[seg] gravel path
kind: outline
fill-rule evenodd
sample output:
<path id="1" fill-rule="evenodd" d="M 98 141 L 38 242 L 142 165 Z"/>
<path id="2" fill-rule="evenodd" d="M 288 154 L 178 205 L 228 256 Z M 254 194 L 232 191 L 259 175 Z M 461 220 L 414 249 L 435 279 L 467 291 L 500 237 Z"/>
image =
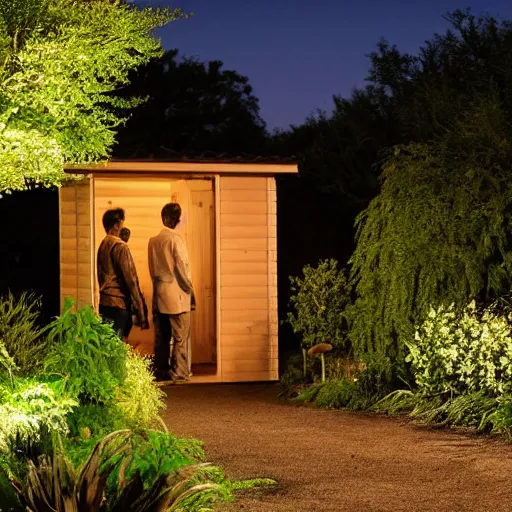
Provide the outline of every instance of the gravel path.
<path id="1" fill-rule="evenodd" d="M 210 460 L 223 466 L 228 476 L 234 479 L 268 477 L 278 480 L 279 484 L 276 489 L 248 491 L 222 510 L 252 512 L 351 512 L 364 511 L 495 512 L 512 510 L 512 447 L 501 441 L 447 431 L 430 430 L 385 417 L 342 411 L 330 411 L 289 405 L 278 401 L 276 385 L 257 384 L 253 385 L 180 385 L 166 388 L 169 398 L 164 417 L 171 431 L 181 436 L 201 438 L 204 442 Z"/>

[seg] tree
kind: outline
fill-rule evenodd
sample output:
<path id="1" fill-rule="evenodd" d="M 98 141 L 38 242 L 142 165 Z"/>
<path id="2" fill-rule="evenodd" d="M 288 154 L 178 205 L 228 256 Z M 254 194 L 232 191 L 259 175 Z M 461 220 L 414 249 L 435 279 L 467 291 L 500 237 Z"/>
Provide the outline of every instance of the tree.
<path id="1" fill-rule="evenodd" d="M 509 291 L 512 284 L 512 187 L 510 179 L 512 155 L 511 92 L 509 79 L 512 75 L 512 24 L 457 11 L 450 16 L 454 29 L 428 42 L 417 59 L 398 58 L 394 50 L 390 53 L 384 46 L 381 55 L 373 55 L 373 78 L 382 82 L 393 101 L 404 143 L 395 147 L 385 161 L 380 193 L 358 219 L 357 247 L 352 257 L 352 278 L 359 296 L 352 310 L 351 339 L 357 354 L 370 354 L 387 359 L 390 378 L 404 370 L 404 342 L 412 342 L 415 324 L 420 324 L 431 306 L 454 303 L 459 309 L 473 298 L 484 304 Z"/>
<path id="2" fill-rule="evenodd" d="M 237 154 L 261 152 L 266 140 L 265 125 L 259 115 L 258 99 L 254 95 L 248 79 L 235 71 L 223 69 L 223 63 L 219 61 L 201 62 L 195 59 L 178 59 L 178 50 L 169 50 L 160 58 L 154 59 L 131 75 L 129 84 L 123 91 L 123 95 L 147 97 L 148 101 L 136 109 L 124 128 L 120 130 L 116 154 L 125 157 L 164 157 L 174 152 L 196 155 L 205 152 Z"/>
<path id="3" fill-rule="evenodd" d="M 127 98 L 121 99 L 116 94 L 118 87 L 127 82 L 128 72 L 161 53 L 160 43 L 150 35 L 151 30 L 181 16 L 181 11 L 145 9 L 141 11 L 130 5 L 111 0 L 91 0 L 79 2 L 72 0 L 0 0 L 0 165 L 0 191 L 22 190 L 32 186 L 46 186 L 59 185 L 64 178 L 63 163 L 85 163 L 108 157 L 115 138 L 115 131 L 121 120 L 111 106 L 127 108 L 134 105 L 134 101 Z"/>

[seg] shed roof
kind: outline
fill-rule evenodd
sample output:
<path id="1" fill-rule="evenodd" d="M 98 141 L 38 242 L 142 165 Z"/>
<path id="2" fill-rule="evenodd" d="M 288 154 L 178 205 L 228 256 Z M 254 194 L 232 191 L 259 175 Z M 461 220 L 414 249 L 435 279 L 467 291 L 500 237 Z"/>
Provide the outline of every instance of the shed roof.
<path id="1" fill-rule="evenodd" d="M 298 172 L 298 166 L 297 161 L 291 158 L 283 158 L 275 156 L 269 157 L 257 157 L 248 155 L 231 156 L 205 153 L 198 156 L 175 155 L 171 158 L 165 159 L 131 159 L 127 160 L 115 159 L 93 164 L 70 164 L 66 166 L 66 171 L 72 173 L 100 174 L 104 173 L 129 174 L 133 173 L 142 174 L 174 173 L 179 174 L 209 174 L 232 175 L 260 175 L 293 174 Z"/>

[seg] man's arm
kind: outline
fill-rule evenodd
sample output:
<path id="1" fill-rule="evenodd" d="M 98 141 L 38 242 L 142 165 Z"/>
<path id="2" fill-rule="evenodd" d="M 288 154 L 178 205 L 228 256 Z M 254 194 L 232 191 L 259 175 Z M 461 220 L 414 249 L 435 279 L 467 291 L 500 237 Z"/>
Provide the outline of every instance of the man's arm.
<path id="1" fill-rule="evenodd" d="M 184 292 L 190 294 L 194 294 L 193 289 L 190 268 L 187 249 L 183 240 L 179 237 L 177 237 L 173 246 L 173 255 L 175 263 L 175 274 L 179 285 Z"/>
<path id="2" fill-rule="evenodd" d="M 154 279 L 155 275 L 154 271 L 153 258 L 152 256 L 153 252 L 153 243 L 151 239 L 150 239 L 148 243 L 148 263 L 149 273 L 152 280 Z"/>
<path id="3" fill-rule="evenodd" d="M 117 259 L 118 266 L 130 294 L 131 304 L 134 313 L 141 325 L 147 324 L 147 309 L 144 298 L 140 289 L 135 265 L 128 245 L 124 244 L 118 244 L 117 248 Z"/>

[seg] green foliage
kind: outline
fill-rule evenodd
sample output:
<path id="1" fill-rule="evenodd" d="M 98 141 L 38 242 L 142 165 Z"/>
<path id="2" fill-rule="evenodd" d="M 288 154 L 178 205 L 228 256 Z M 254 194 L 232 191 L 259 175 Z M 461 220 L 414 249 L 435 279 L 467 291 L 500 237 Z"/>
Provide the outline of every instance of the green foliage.
<path id="1" fill-rule="evenodd" d="M 75 467 L 81 466 L 87 460 L 98 441 L 108 434 L 114 431 L 123 429 L 126 425 L 125 419 L 121 410 L 114 405 L 110 404 L 107 406 L 103 404 L 85 404 L 77 407 L 67 416 L 67 420 L 69 428 L 69 436 L 63 440 L 63 445 L 67 456 Z"/>
<path id="2" fill-rule="evenodd" d="M 323 386 L 321 386 L 315 398 L 315 402 L 319 407 L 332 409 L 333 408 L 342 408 L 348 405 L 353 395 L 355 386 L 354 382 L 343 378 L 336 379 L 330 379 L 325 382 Z"/>
<path id="3" fill-rule="evenodd" d="M 0 72 L 0 191 L 23 190 L 31 183 L 41 186 L 59 185 L 64 178 L 63 163 L 85 163 L 107 157 L 114 140 L 116 127 L 122 121 L 114 112 L 113 106 L 126 108 L 138 102 L 117 98 L 116 93 L 119 86 L 127 83 L 129 71 L 161 54 L 160 43 L 150 35 L 153 29 L 181 16 L 181 11 L 138 9 L 132 4 L 107 0 L 76 1 L 70 0 L 0 0 L 0 53 L 2 65 Z"/>
<path id="4" fill-rule="evenodd" d="M 319 407 L 332 409 L 345 408 L 355 410 L 366 410 L 370 408 L 381 399 L 389 390 L 389 386 L 379 385 L 379 379 L 370 371 L 366 370 L 357 374 L 357 378 L 336 377 L 327 379 L 324 383 L 318 382 L 306 387 L 304 386 L 298 389 L 298 394 L 293 400 L 300 403 L 313 403 Z"/>
<path id="5" fill-rule="evenodd" d="M 236 491 L 241 490 L 246 490 L 266 486 L 273 486 L 277 484 L 275 480 L 268 478 L 257 478 L 253 479 L 236 481 L 231 484 L 232 489 Z"/>
<path id="6" fill-rule="evenodd" d="M 181 439 L 166 432 L 148 430 L 129 436 L 127 453 L 121 453 L 107 462 L 112 472 L 109 478 L 107 490 L 109 510 L 123 510 L 130 505 L 123 496 L 124 490 L 132 485 L 139 491 L 130 493 L 131 496 L 141 497 L 137 501 L 138 505 L 149 505 L 155 495 L 154 488 L 159 488 L 162 495 L 167 494 L 175 500 L 169 510 L 184 511 L 203 511 L 211 510 L 214 503 L 228 501 L 232 498 L 230 488 L 220 468 L 204 463 L 197 463 L 205 458 L 202 443 L 193 439 Z M 167 475 L 167 479 L 161 479 Z M 146 498 L 147 504 L 142 497 Z M 173 489 L 171 483 L 175 485 Z"/>
<path id="7" fill-rule="evenodd" d="M 393 414 L 401 414 L 406 413 L 411 419 L 420 423 L 441 427 L 454 426 L 475 428 L 477 432 L 511 432 L 512 424 L 504 413 L 505 409 L 500 409 L 499 400 L 488 396 L 482 391 L 461 394 L 452 398 L 448 395 L 427 395 L 419 391 L 399 390 L 391 393 L 372 406 L 372 410 Z"/>
<path id="8" fill-rule="evenodd" d="M 286 371 L 281 378 L 281 395 L 300 403 L 315 403 L 318 407 L 335 408 L 347 408 L 357 410 L 363 410 L 368 409 L 390 392 L 391 388 L 382 362 L 375 358 L 366 357 L 364 361 L 356 361 L 349 357 L 335 352 L 327 356 L 327 379 L 325 383 L 315 381 L 318 376 L 318 360 L 308 357 L 307 376 L 303 378 L 302 367 L 302 360 L 298 355 L 290 358 Z"/>
<path id="9" fill-rule="evenodd" d="M 322 408 L 343 408 L 348 406 L 353 396 L 355 389 L 354 382 L 344 378 L 327 379 L 325 382 L 317 382 L 306 388 L 302 389 L 294 401 L 301 403 L 313 403 Z"/>
<path id="10" fill-rule="evenodd" d="M 509 163 L 512 157 L 508 122 L 496 94 L 492 93 L 467 103 L 449 128 L 443 131 L 438 141 L 429 145 L 418 144 L 398 149 L 386 164 L 381 193 L 358 219 L 357 247 L 352 257 L 352 276 L 359 297 L 349 314 L 351 322 L 350 338 L 357 354 L 376 353 L 389 359 L 391 365 L 404 366 L 405 342 L 414 337 L 414 323 L 423 322 L 431 306 L 454 303 L 459 308 L 474 298 L 487 300 L 508 290 L 511 286 L 512 254 L 509 247 L 509 233 L 512 226 L 512 185 L 508 177 Z"/>
<path id="11" fill-rule="evenodd" d="M 406 360 L 411 362 L 418 389 L 427 394 L 433 394 L 449 392 L 462 393 L 470 393 L 482 391 L 491 396 L 498 396 L 509 390 L 512 376 L 512 339 L 510 327 L 505 318 L 495 315 L 490 308 L 479 314 L 473 301 L 458 315 L 453 306 L 445 308 L 431 309 L 425 321 L 421 324 L 416 332 L 414 340 L 408 343 L 410 353 Z"/>
<path id="12" fill-rule="evenodd" d="M 406 359 L 411 363 L 418 389 L 409 391 L 403 390 L 392 392 L 373 406 L 373 410 L 384 411 L 392 414 L 407 413 L 411 419 L 431 425 L 473 427 L 479 432 L 505 433 L 510 436 L 512 432 L 510 392 L 512 341 L 510 326 L 503 315 L 505 311 L 502 304 L 498 315 L 496 304 L 478 312 L 474 301 L 461 311 L 457 311 L 453 305 L 430 310 L 425 321 L 418 327 L 414 340 L 407 343 L 410 352 Z"/>
<path id="13" fill-rule="evenodd" d="M 180 439 L 170 433 L 143 429 L 158 420 L 158 413 L 163 405 L 163 394 L 154 384 L 147 359 L 128 352 L 127 345 L 117 337 L 111 327 L 103 324 L 89 307 L 72 312 L 72 303 L 68 302 L 63 314 L 52 323 L 49 330 L 49 342 L 52 346 L 46 358 L 44 367 L 50 374 L 42 374 L 40 365 L 31 376 L 15 376 L 16 365 L 0 341 L 0 361 L 6 376 L 0 384 L 0 505 L 7 510 L 23 510 L 12 490 L 16 491 L 25 508 L 36 511 L 44 509 L 78 511 L 82 510 L 155 512 L 160 510 L 202 512 L 211 511 L 216 504 L 230 501 L 237 487 L 226 479 L 221 469 L 206 462 L 202 442 L 192 439 Z M 263 479 L 239 483 L 246 488 L 271 483 Z M 127 426 L 138 428 L 136 432 L 121 429 Z"/>
<path id="14" fill-rule="evenodd" d="M 125 424 L 125 418 L 123 413 L 119 408 L 114 405 L 105 406 L 104 404 L 91 403 L 81 405 L 73 410 L 67 417 L 71 438 L 76 438 L 87 439 L 94 438 L 97 440 L 102 437 L 113 431 L 122 429 Z"/>
<path id="15" fill-rule="evenodd" d="M 280 379 L 280 396 L 291 398 L 294 397 L 301 392 L 305 385 L 313 383 L 315 379 L 315 375 L 318 373 L 317 368 L 320 361 L 316 358 L 306 357 L 306 375 L 304 375 L 304 357 L 303 353 L 291 355 L 288 359 L 285 372 L 282 375 Z"/>
<path id="16" fill-rule="evenodd" d="M 126 377 L 123 383 L 118 389 L 116 395 L 116 405 L 122 411 L 127 425 L 131 428 L 146 428 L 152 426 L 159 418 L 159 414 L 164 405 L 163 398 L 165 397 L 165 393 L 155 385 L 154 378 L 150 368 L 150 362 L 149 358 L 138 355 L 135 351 L 130 351 L 126 363 Z"/>
<path id="17" fill-rule="evenodd" d="M 14 388 L 1 388 L 0 415 L 0 453 L 7 454 L 16 458 L 26 457 L 33 453 L 37 453 L 45 443 L 48 434 L 57 433 L 65 435 L 69 432 L 66 416 L 78 405 L 76 401 L 69 398 L 62 394 L 62 382 L 43 383 L 31 378 L 25 379 L 16 379 Z"/>
<path id="18" fill-rule="evenodd" d="M 306 378 L 303 373 L 303 360 L 302 355 L 297 354 L 288 360 L 285 372 L 282 375 L 280 379 L 280 384 L 282 388 L 285 392 L 291 389 L 297 385 L 303 384 Z"/>
<path id="19" fill-rule="evenodd" d="M 295 402 L 302 403 L 314 403 L 318 394 L 320 390 L 326 383 L 318 382 L 307 387 L 303 388 L 300 392 L 294 399 Z"/>
<path id="20" fill-rule="evenodd" d="M 40 301 L 32 296 L 24 293 L 18 298 L 9 293 L 6 297 L 0 299 L 0 352 L 4 352 L 2 346 L 12 359 L 9 363 L 12 372 L 15 368 L 17 374 L 26 375 L 41 367 L 43 359 L 47 351 L 47 343 L 44 337 L 45 331 L 37 326 L 37 322 L 39 315 L 37 309 L 40 305 Z"/>
<path id="21" fill-rule="evenodd" d="M 506 434 L 509 440 L 512 440 L 512 395 L 505 395 L 497 399 L 497 408 L 487 416 L 487 421 L 492 424 L 494 433 L 495 432 Z"/>
<path id="22" fill-rule="evenodd" d="M 9 382 L 13 388 L 14 386 L 14 374 L 18 369 L 13 359 L 8 352 L 3 341 L 0 341 L 0 382 Z"/>
<path id="23" fill-rule="evenodd" d="M 148 430 L 130 437 L 130 446 L 131 462 L 125 469 L 127 478 L 131 479 L 138 472 L 144 485 L 147 486 L 161 475 L 176 471 L 185 466 L 200 461 L 204 461 L 205 457 L 201 442 L 193 439 L 181 439 L 167 432 Z"/>
<path id="24" fill-rule="evenodd" d="M 7 512 L 26 512 L 19 501 L 18 497 L 9 479 L 7 474 L 0 469 L 0 510 Z"/>
<path id="25" fill-rule="evenodd" d="M 45 365 L 46 371 L 64 376 L 66 380 L 66 389 L 69 394 L 79 397 L 82 403 L 90 401 L 104 403 L 111 401 L 115 398 L 117 388 L 124 383 L 127 371 L 128 346 L 117 335 L 110 325 L 103 323 L 90 306 L 80 309 L 76 312 L 72 311 L 73 302 L 67 301 L 65 305 L 63 314 L 51 324 L 48 338 L 52 348 Z"/>
<path id="26" fill-rule="evenodd" d="M 354 390 L 353 395 L 348 407 L 352 409 L 360 409 L 365 410 L 369 408 L 379 400 L 390 392 L 391 388 L 389 376 L 387 373 L 387 367 L 378 357 L 365 357 L 364 368 L 356 373 L 354 381 Z"/>
<path id="27" fill-rule="evenodd" d="M 319 263 L 317 267 L 305 266 L 303 270 L 303 277 L 290 277 L 292 295 L 289 301 L 294 311 L 287 314 L 287 321 L 292 327 L 294 332 L 301 335 L 304 346 L 311 347 L 319 343 L 329 343 L 341 350 L 349 350 L 346 340 L 343 314 L 345 309 L 350 302 L 350 293 L 344 272 L 338 269 L 336 260 L 324 260 Z"/>
<path id="28" fill-rule="evenodd" d="M 41 510 L 39 503 L 45 503 L 48 510 L 64 509 L 77 512 L 84 510 L 120 512 L 128 511 L 153 512 L 165 510 L 174 511 L 206 512 L 212 509 L 213 504 L 231 499 L 231 491 L 219 469 L 209 465 L 191 463 L 188 459 L 176 457 L 180 446 L 167 442 L 162 443 L 162 437 L 157 444 L 151 431 L 145 439 L 145 434 L 135 434 L 126 430 L 111 433 L 100 440 L 80 470 L 76 471 L 73 465 L 59 447 L 49 455 L 42 456 L 37 465 L 29 460 L 29 476 L 26 482 L 15 487 L 23 503 L 32 510 Z M 164 446 L 173 449 L 173 454 L 163 450 Z M 158 445 L 162 449 L 156 453 L 152 451 Z"/>

